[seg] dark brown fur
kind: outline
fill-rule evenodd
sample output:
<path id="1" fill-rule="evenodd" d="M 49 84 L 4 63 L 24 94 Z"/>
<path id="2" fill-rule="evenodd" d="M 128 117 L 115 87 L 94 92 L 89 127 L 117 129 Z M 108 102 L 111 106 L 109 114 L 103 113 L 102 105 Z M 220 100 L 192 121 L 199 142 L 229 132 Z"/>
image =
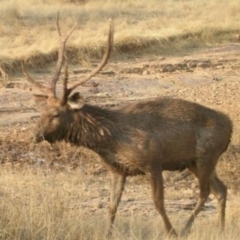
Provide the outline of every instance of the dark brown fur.
<path id="1" fill-rule="evenodd" d="M 59 27 L 59 16 L 58 14 L 57 25 L 60 41 L 56 70 L 49 87 L 44 86 L 30 77 L 22 64 L 23 72 L 29 82 L 46 95 L 37 95 L 38 99 L 46 100 L 46 107 L 41 116 L 35 140 L 37 142 L 46 140 L 52 143 L 63 140 L 80 146 L 84 146 L 98 153 L 111 174 L 112 181 L 109 211 L 110 215 L 110 222 L 109 233 L 111 232 L 112 226 L 124 187 L 127 176 L 141 174 L 146 174 L 151 183 L 153 198 L 156 208 L 161 215 L 168 233 L 176 234 L 167 216 L 164 206 L 164 198 L 162 170 L 182 170 L 188 168 L 198 178 L 200 191 L 198 201 L 181 234 L 188 232 L 193 222 L 211 191 L 216 197 L 218 201 L 221 227 L 224 228 L 227 188 L 216 175 L 215 168 L 220 155 L 225 151 L 230 141 L 232 132 L 232 124 L 229 118 L 224 114 L 197 104 L 179 99 L 163 98 L 145 102 L 139 102 L 117 110 L 102 109 L 96 106 L 85 105 L 79 93 L 70 94 L 76 87 L 86 82 L 100 71 L 106 65 L 112 48 L 113 36 L 113 24 L 110 20 L 110 25 L 106 51 L 99 65 L 94 69 L 79 82 L 67 87 L 68 77 L 67 64 L 65 68 L 63 86 L 63 95 L 60 100 L 56 95 L 56 86 L 64 61 L 66 43 L 74 27 L 70 31 L 64 38 Z"/>
<path id="2" fill-rule="evenodd" d="M 222 228 L 224 224 L 224 216 L 226 197 L 226 187 L 219 179 L 215 172 L 215 167 L 220 156 L 226 149 L 230 141 L 232 130 L 232 124 L 228 117 L 222 113 L 194 103 L 179 99 L 160 98 L 155 100 L 135 103 L 117 110 L 111 110 L 85 104 L 79 109 L 73 109 L 67 104 L 63 105 L 60 103 L 48 108 L 43 113 L 39 124 L 39 130 L 36 136 L 36 141 L 46 140 L 52 143 L 61 140 L 89 148 L 100 155 L 105 165 L 112 174 L 113 182 L 110 204 L 110 224 L 112 225 L 122 193 L 126 177 L 130 175 L 145 174 L 149 177 L 152 187 L 155 205 L 162 216 L 168 232 L 175 233 L 168 219 L 163 206 L 163 193 L 162 170 L 183 170 L 187 168 L 195 174 L 199 181 L 200 189 L 200 195 L 198 203 L 183 232 L 187 233 L 195 217 L 211 191 L 218 198 L 220 207 L 220 217 Z"/>

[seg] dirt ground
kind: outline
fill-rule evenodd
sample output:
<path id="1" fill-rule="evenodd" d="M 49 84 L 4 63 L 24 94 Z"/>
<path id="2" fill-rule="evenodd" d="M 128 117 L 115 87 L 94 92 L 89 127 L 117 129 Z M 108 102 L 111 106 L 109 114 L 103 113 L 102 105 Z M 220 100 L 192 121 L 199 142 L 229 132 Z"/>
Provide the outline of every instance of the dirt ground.
<path id="1" fill-rule="evenodd" d="M 191 100 L 222 111 L 229 114 L 234 124 L 234 132 L 231 144 L 227 152 L 222 158 L 218 166 L 219 175 L 229 188 L 228 206 L 231 206 L 231 201 L 239 196 L 240 184 L 240 165 L 239 157 L 240 149 L 239 145 L 240 141 L 240 91 L 240 44 L 235 43 L 212 48 L 198 50 L 188 55 L 172 57 L 127 55 L 121 56 L 121 60 L 111 60 L 103 72 L 89 82 L 88 87 L 82 87 L 78 89 L 89 103 L 101 105 L 107 107 L 116 107 L 133 101 L 162 96 L 171 96 Z M 101 212 L 105 210 L 108 198 L 108 178 L 96 155 L 84 149 L 72 147 L 62 143 L 53 147 L 46 143 L 42 143 L 36 146 L 29 142 L 29 137 L 33 131 L 33 126 L 39 115 L 38 108 L 32 96 L 33 90 L 20 74 L 6 81 L 0 82 L 0 159 L 3 167 L 19 169 L 29 163 L 34 168 L 39 167 L 72 173 L 78 169 L 84 174 L 96 180 L 85 183 L 85 191 L 86 201 L 81 202 L 81 206 L 89 212 Z M 164 173 L 165 181 L 166 199 L 167 212 L 178 211 L 182 209 L 189 211 L 193 208 L 198 193 L 198 183 L 187 171 L 182 173 L 168 172 Z M 146 216 L 156 215 L 151 198 L 149 185 L 143 177 L 136 177 L 129 180 L 120 207 L 120 214 L 143 211 Z M 70 66 L 70 81 L 74 82 L 96 65 L 95 61 L 91 67 Z M 53 67 L 32 73 L 35 78 L 44 83 L 51 77 Z M 202 217 L 211 212 L 217 207 L 212 195 L 206 204 Z M 90 190 L 93 195 L 91 200 L 87 197 Z M 59 93 L 62 87 L 59 83 L 58 87 Z"/>

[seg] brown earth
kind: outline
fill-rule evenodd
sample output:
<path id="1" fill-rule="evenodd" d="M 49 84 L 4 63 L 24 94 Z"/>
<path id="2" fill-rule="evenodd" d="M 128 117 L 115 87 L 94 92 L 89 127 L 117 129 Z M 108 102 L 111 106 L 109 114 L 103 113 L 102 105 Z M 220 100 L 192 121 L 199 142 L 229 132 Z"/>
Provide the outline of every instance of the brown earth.
<path id="1" fill-rule="evenodd" d="M 240 97 L 239 93 L 240 87 L 240 44 L 232 44 L 218 47 L 200 50 L 196 51 L 190 55 L 175 57 L 162 57 L 158 56 L 132 57 L 122 56 L 123 60 L 112 60 L 100 75 L 89 82 L 88 87 L 79 88 L 86 101 L 95 104 L 113 107 L 137 100 L 163 96 L 179 97 L 200 103 L 222 111 L 230 115 L 234 124 L 234 132 L 231 144 L 227 152 L 222 158 L 218 166 L 219 175 L 229 188 L 229 206 L 231 206 L 231 200 L 236 198 L 240 189 L 240 165 L 239 156 L 240 150 L 239 145 L 240 139 Z M 3 167 L 19 170 L 30 164 L 34 169 L 39 167 L 48 170 L 67 172 L 71 174 L 80 170 L 82 174 L 98 180 L 85 182 L 83 200 L 80 205 L 88 212 L 103 212 L 108 199 L 108 178 L 96 155 L 85 149 L 73 147 L 63 143 L 51 146 L 46 142 L 36 145 L 30 143 L 29 138 L 33 131 L 34 122 L 39 116 L 38 109 L 32 96 L 31 86 L 21 77 L 16 76 L 9 80 L 0 82 L 0 160 Z M 194 205 L 198 190 L 197 181 L 186 171 L 182 173 L 170 172 L 165 173 L 166 204 L 168 212 L 175 212 L 180 209 L 191 210 Z M 149 185 L 144 177 L 135 177 L 129 180 L 120 207 L 120 214 L 136 213 L 140 212 L 147 216 L 157 214 L 151 201 Z M 76 81 L 91 69 L 77 66 L 70 66 L 70 81 Z M 48 81 L 52 68 L 36 72 L 32 75 L 44 83 Z M 205 213 L 210 213 L 216 206 L 216 202 L 211 196 L 205 207 Z M 90 201 L 88 197 L 90 191 L 93 194 Z"/>

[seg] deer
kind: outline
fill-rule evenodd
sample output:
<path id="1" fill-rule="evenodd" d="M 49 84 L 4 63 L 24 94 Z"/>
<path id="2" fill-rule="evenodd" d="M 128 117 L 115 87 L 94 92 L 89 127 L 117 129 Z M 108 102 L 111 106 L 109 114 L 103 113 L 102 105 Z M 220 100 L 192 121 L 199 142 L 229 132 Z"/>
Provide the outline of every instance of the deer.
<path id="1" fill-rule="evenodd" d="M 153 99 L 137 101 L 127 105 L 114 108 L 99 106 L 85 103 L 84 99 L 79 92 L 73 92 L 78 86 L 83 85 L 102 70 L 107 63 L 109 59 L 113 44 L 114 24 L 110 21 L 106 50 L 99 65 L 81 80 L 74 84 L 68 86 L 69 77 L 66 56 L 66 44 L 76 25 L 64 37 L 61 33 L 58 14 L 57 21 L 57 29 L 60 41 L 58 52 L 58 57 L 55 72 L 48 86 L 41 84 L 30 76 L 22 61 L 22 71 L 28 82 L 38 89 L 42 94 L 35 94 L 37 101 L 44 102 L 45 106 L 36 125 L 36 131 L 34 137 L 34 143 L 46 141 L 52 144 L 59 141 L 63 141 L 78 146 L 82 146 L 91 150 L 99 155 L 103 164 L 109 172 L 111 181 L 109 207 L 109 223 L 107 233 L 112 234 L 114 222 L 127 177 L 138 175 L 146 175 L 150 183 L 155 207 L 161 216 L 166 230 L 168 234 L 176 236 L 177 232 L 173 227 L 165 210 L 164 201 L 163 170 L 182 171 L 186 169 L 193 173 L 198 180 L 200 190 L 197 202 L 180 235 L 187 235 L 195 219 L 211 192 L 218 200 L 218 208 L 220 229 L 224 229 L 225 221 L 225 211 L 227 192 L 227 188 L 217 175 L 216 166 L 220 157 L 226 150 L 230 144 L 233 128 L 231 120 L 226 114 L 194 102 L 172 97 L 158 97 Z M 62 71 L 63 91 L 62 96 L 56 96 L 56 85 L 60 78 Z"/>

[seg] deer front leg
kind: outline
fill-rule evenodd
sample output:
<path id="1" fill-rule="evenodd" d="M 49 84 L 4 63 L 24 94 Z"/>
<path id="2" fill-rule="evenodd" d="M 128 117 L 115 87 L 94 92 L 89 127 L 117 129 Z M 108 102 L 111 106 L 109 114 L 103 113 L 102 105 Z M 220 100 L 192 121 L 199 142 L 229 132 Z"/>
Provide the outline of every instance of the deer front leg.
<path id="1" fill-rule="evenodd" d="M 171 224 L 169 219 L 166 213 L 164 206 L 164 197 L 163 180 L 162 173 L 163 172 L 159 171 L 156 173 L 152 173 L 150 179 L 153 194 L 153 198 L 155 206 L 157 210 L 160 214 L 161 215 L 166 229 L 169 235 L 176 236 L 178 236 L 177 235 L 174 229 Z"/>
<path id="2" fill-rule="evenodd" d="M 111 172 L 110 171 L 111 179 L 110 197 L 109 208 L 109 216 L 110 220 L 107 235 L 111 235 L 112 231 L 112 228 L 116 214 L 118 206 L 120 202 L 126 180 L 126 176 L 124 174 L 123 176 L 119 174 Z"/>

